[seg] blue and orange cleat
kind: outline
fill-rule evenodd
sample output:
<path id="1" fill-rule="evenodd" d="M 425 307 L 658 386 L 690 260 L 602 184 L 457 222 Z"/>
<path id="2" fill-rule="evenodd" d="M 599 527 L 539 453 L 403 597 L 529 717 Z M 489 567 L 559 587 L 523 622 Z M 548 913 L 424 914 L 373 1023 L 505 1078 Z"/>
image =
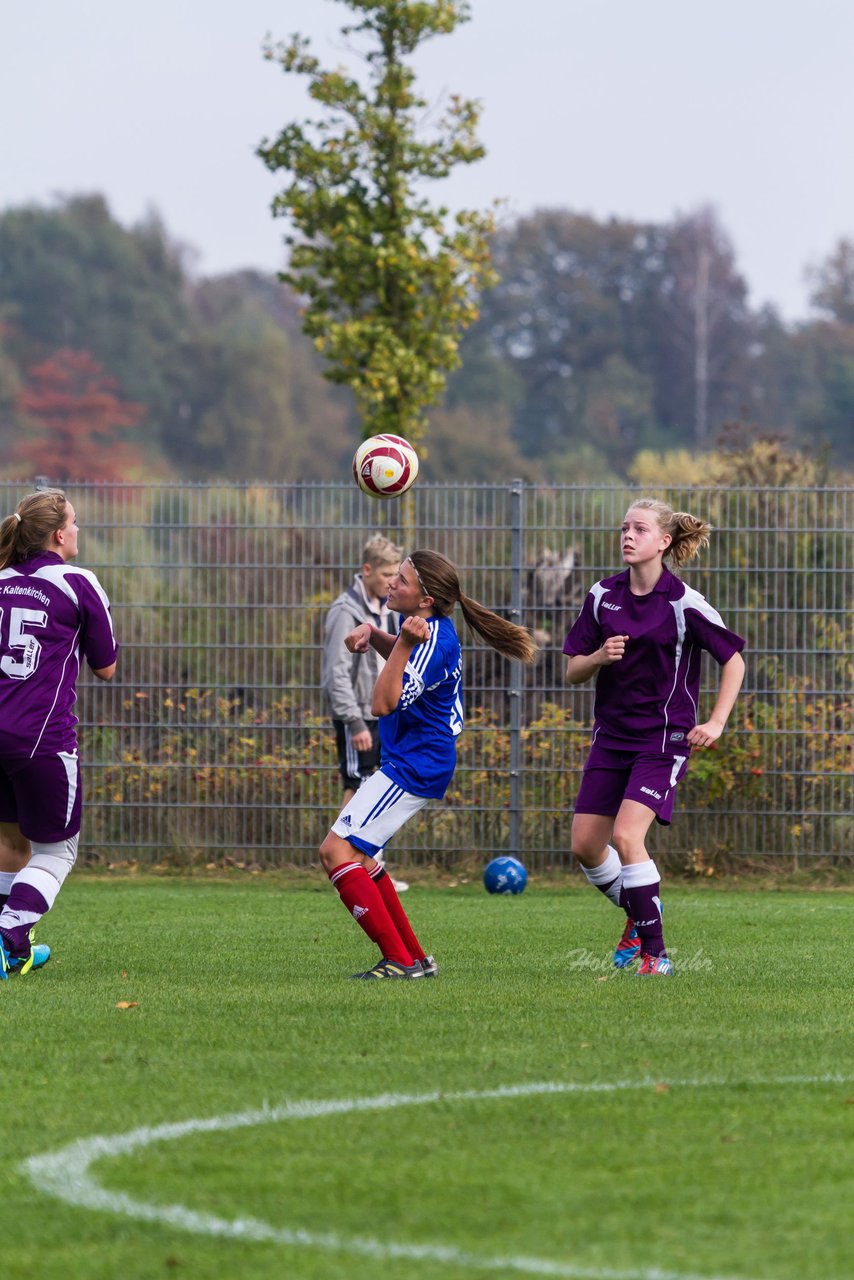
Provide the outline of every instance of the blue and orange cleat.
<path id="1" fill-rule="evenodd" d="M 614 968 L 625 969 L 639 958 L 641 951 L 641 941 L 633 920 L 627 917 L 624 931 L 614 952 L 613 960 Z"/>

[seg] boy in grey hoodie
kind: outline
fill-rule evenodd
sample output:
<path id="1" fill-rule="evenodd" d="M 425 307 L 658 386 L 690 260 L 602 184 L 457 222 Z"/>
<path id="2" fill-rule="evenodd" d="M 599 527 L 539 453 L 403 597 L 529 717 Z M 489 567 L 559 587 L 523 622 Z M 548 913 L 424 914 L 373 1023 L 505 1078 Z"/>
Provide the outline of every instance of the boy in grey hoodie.
<path id="1" fill-rule="evenodd" d="M 367 622 L 393 635 L 397 633 L 399 616 L 389 611 L 386 602 L 387 585 L 398 571 L 403 551 L 385 537 L 378 534 L 367 540 L 363 550 L 361 571 L 357 573 L 351 586 L 338 597 L 330 607 L 325 622 L 322 686 L 327 697 L 336 734 L 340 770 L 344 787 L 342 804 L 347 804 L 364 779 L 371 775 L 379 765 L 379 741 L 377 720 L 371 717 L 372 694 L 383 660 L 373 647 L 366 653 L 352 654 L 345 647 L 344 638 L 361 623 Z"/>

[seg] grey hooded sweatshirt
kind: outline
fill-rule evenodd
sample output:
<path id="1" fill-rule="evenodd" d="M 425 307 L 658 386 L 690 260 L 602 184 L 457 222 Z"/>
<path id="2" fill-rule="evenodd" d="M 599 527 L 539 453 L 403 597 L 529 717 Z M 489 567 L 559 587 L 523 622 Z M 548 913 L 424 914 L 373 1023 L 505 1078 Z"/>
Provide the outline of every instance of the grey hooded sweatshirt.
<path id="1" fill-rule="evenodd" d="M 368 622 L 394 636 L 398 630 L 398 615 L 390 611 L 383 599 L 378 613 L 373 611 L 364 589 L 362 574 L 357 573 L 352 585 L 337 598 L 330 607 L 325 622 L 322 686 L 326 694 L 333 719 L 344 721 L 353 733 L 364 732 L 368 722 L 377 718 L 371 715 L 371 703 L 374 686 L 384 661 L 372 647 L 366 654 L 352 654 L 345 648 L 344 639 L 359 623 Z"/>

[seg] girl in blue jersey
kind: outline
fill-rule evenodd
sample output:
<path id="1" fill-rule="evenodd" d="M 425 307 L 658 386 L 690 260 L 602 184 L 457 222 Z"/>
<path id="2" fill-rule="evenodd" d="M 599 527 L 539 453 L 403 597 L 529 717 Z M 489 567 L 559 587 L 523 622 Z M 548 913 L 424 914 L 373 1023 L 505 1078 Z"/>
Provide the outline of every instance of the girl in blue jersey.
<path id="1" fill-rule="evenodd" d="M 722 734 L 744 678 L 743 639 L 726 628 L 720 616 L 698 592 L 686 586 L 663 565 L 666 557 L 680 566 L 708 544 L 709 524 L 652 499 L 641 499 L 627 512 L 620 537 L 625 571 L 594 584 L 564 644 L 567 677 L 574 685 L 596 676 L 594 734 L 576 804 L 571 837 L 572 849 L 589 881 L 626 913 L 626 926 L 614 955 L 614 965 L 623 969 L 639 958 L 638 974 L 664 976 L 673 973 L 663 940 L 659 873 L 646 848 L 646 837 L 653 820 L 668 826 L 672 817 L 675 787 L 685 771 L 691 748 L 711 746 Z M 721 668 L 719 692 L 709 719 L 698 724 L 701 652 L 709 652 Z"/>
<path id="2" fill-rule="evenodd" d="M 455 770 L 457 739 L 464 725 L 461 691 L 462 660 L 459 641 L 451 617 L 458 603 L 469 626 L 497 651 L 510 658 L 532 661 L 537 648 L 526 630 L 508 622 L 462 592 L 456 567 L 440 552 L 415 551 L 403 563 L 388 588 L 388 606 L 403 618 L 397 638 L 364 622 L 346 637 L 346 647 L 355 654 L 372 647 L 384 661 L 373 692 L 372 712 L 379 720 L 381 762 L 379 771 L 365 781 L 340 814 L 319 850 L 322 864 L 348 911 L 381 951 L 381 959 L 372 969 L 352 976 L 359 978 L 418 978 L 437 974 L 436 962 L 423 951 L 389 878 L 376 858 L 393 834 L 429 801 L 443 797 Z"/>

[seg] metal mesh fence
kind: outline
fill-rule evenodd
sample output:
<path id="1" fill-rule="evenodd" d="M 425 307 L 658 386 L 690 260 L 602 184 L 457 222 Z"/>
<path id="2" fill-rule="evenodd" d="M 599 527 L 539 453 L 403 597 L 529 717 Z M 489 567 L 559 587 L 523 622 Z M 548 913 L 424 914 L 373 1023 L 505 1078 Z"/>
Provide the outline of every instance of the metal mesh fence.
<path id="1" fill-rule="evenodd" d="M 453 867 L 471 855 L 518 852 L 533 870 L 567 864 L 570 818 L 592 717 L 592 687 L 570 688 L 563 681 L 562 641 L 591 583 L 620 567 L 617 531 L 633 492 L 622 488 L 537 487 L 515 482 L 502 485 L 418 485 L 404 500 L 386 505 L 367 499 L 353 485 L 79 484 L 68 487 L 81 524 L 80 563 L 96 571 L 111 599 L 121 650 L 116 681 L 106 686 L 84 674 L 78 697 L 86 804 L 81 849 L 84 860 L 178 864 L 309 865 L 339 806 L 340 786 L 332 731 L 320 686 L 323 624 L 327 607 L 352 579 L 367 535 L 380 530 L 408 548 L 429 546 L 451 556 L 467 594 L 536 631 L 543 650 L 534 668 L 506 661 L 470 636 L 457 615 L 464 648 L 467 726 L 460 741 L 458 770 L 448 794 L 408 825 L 395 860 Z M 679 793 L 675 826 L 655 831 L 655 852 L 695 861 L 719 855 L 847 856 L 854 847 L 851 771 L 851 489 L 693 489 L 662 492 L 671 505 L 708 518 L 716 529 L 709 550 L 680 576 L 708 597 L 732 629 L 747 637 L 745 688 L 717 751 L 695 752 Z M 710 664 L 703 704 L 710 710 L 718 671 Z M 5 483 L 5 510 L 13 510 L 22 486 Z"/>

